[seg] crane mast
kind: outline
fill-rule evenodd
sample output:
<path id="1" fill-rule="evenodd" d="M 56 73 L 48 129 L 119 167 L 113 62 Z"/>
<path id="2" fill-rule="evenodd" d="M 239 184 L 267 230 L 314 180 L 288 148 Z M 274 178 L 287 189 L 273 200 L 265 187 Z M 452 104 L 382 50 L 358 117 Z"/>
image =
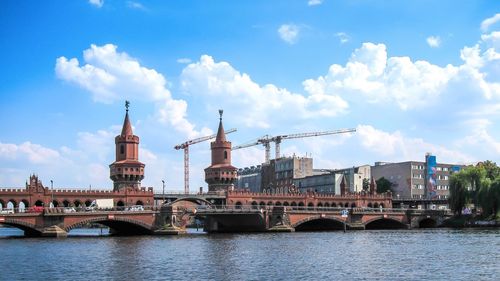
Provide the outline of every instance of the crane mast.
<path id="1" fill-rule="evenodd" d="M 183 149 L 184 151 L 184 190 L 185 194 L 189 194 L 189 146 L 198 143 L 206 141 L 212 139 L 216 137 L 216 134 L 212 134 L 214 135 L 206 136 L 190 140 L 187 141 L 181 144 L 174 146 L 174 149 L 178 150 Z M 234 128 L 233 128 L 226 131 L 225 130 L 225 134 L 233 133 L 234 132 L 238 130 Z"/>

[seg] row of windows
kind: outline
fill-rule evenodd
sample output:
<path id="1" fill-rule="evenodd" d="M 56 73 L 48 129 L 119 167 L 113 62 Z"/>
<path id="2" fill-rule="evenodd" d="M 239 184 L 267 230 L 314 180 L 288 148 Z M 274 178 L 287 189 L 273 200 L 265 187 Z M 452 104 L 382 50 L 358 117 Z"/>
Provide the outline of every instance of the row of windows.
<path id="1" fill-rule="evenodd" d="M 424 189 L 424 185 L 420 184 L 414 184 L 413 187 L 413 189 Z"/>
<path id="2" fill-rule="evenodd" d="M 436 189 L 439 190 L 449 190 L 449 185 L 437 185 Z"/>
<path id="3" fill-rule="evenodd" d="M 124 171 L 129 171 L 129 168 L 124 168 Z M 139 168 L 135 168 L 135 171 L 138 172 L 139 170 Z M 134 168 L 130 168 L 130 171 L 134 171 Z M 121 171 L 121 168 L 117 168 L 118 171 Z M 143 170 L 141 167 L 140 171 L 142 172 Z"/>
<path id="4" fill-rule="evenodd" d="M 449 178 L 449 176 L 447 175 L 439 175 L 437 176 L 438 180 L 448 180 Z"/>
<path id="5" fill-rule="evenodd" d="M 412 170 L 424 170 L 425 168 L 425 166 L 423 165 L 412 165 Z M 447 167 L 443 167 L 437 166 L 436 169 L 438 171 L 449 171 L 449 168 Z"/>
<path id="6" fill-rule="evenodd" d="M 422 174 L 415 174 L 414 172 L 413 177 L 415 179 L 423 179 L 424 177 L 424 175 Z"/>
<path id="7" fill-rule="evenodd" d="M 218 173 L 220 172 L 208 172 L 206 173 L 207 177 L 209 175 L 229 175 L 233 174 L 236 175 L 237 173 L 236 171 L 232 172 L 226 171 L 221 171 L 223 172 Z"/>

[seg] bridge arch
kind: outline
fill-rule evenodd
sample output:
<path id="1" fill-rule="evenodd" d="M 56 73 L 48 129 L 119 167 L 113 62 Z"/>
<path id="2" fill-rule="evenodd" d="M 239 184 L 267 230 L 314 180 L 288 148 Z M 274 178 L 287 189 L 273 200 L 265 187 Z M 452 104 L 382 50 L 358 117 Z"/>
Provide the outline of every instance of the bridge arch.
<path id="1" fill-rule="evenodd" d="M 422 218 L 418 223 L 419 228 L 433 228 L 437 227 L 437 221 L 433 218 Z"/>
<path id="2" fill-rule="evenodd" d="M 127 218 L 123 218 L 117 217 L 110 219 L 106 216 L 101 217 L 97 217 L 89 219 L 84 219 L 72 224 L 65 227 L 64 230 L 69 233 L 72 229 L 82 227 L 87 224 L 92 223 L 96 223 L 101 224 L 110 228 L 112 233 L 116 235 L 129 235 L 152 234 L 152 229 L 151 231 L 152 226 L 140 221 Z"/>
<path id="3" fill-rule="evenodd" d="M 397 219 L 388 217 L 379 217 L 371 219 L 365 222 L 365 229 L 408 229 L 407 225 L 403 223 Z"/>
<path id="4" fill-rule="evenodd" d="M 31 236 L 29 237 L 37 236 L 41 236 L 41 232 L 37 229 L 35 225 L 23 221 L 10 218 L 6 218 L 4 222 L 0 222 L 0 224 L 2 224 L 20 229 L 23 231 L 25 236 Z"/>
<path id="5" fill-rule="evenodd" d="M 343 230 L 344 226 L 344 222 L 335 217 L 331 216 L 326 216 L 314 215 L 316 216 L 311 216 L 303 219 L 291 225 L 295 228 L 295 231 L 305 231 L 338 230 Z"/>
<path id="6" fill-rule="evenodd" d="M 207 200 L 202 198 L 194 197 L 187 197 L 183 198 L 180 198 L 169 203 L 166 203 L 166 205 L 173 205 L 177 203 L 184 202 L 190 202 L 199 205 L 207 205 L 212 206 L 213 204 Z M 118 203 L 120 203 L 119 201 Z"/>
<path id="7" fill-rule="evenodd" d="M 11 199 L 7 202 L 6 207 L 8 209 L 14 209 L 18 207 L 18 206 L 17 202 L 13 199 Z"/>

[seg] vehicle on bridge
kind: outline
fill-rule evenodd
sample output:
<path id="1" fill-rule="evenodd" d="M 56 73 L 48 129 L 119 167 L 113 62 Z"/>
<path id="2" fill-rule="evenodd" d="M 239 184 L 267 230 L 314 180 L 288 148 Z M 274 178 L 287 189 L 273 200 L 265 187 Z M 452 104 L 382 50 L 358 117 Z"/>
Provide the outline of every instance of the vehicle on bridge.
<path id="1" fill-rule="evenodd" d="M 44 207 L 42 206 L 35 206 L 28 208 L 26 212 L 29 213 L 43 213 L 44 211 Z"/>
<path id="2" fill-rule="evenodd" d="M 14 214 L 14 210 L 12 209 L 2 209 L 4 210 L 0 210 L 0 214 Z"/>
<path id="3" fill-rule="evenodd" d="M 127 211 L 143 211 L 145 210 L 143 206 L 141 205 L 135 205 L 131 206 L 125 209 Z"/>
<path id="4" fill-rule="evenodd" d="M 96 199 L 89 206 L 84 209 L 87 211 L 102 210 L 106 210 L 113 209 L 114 205 L 114 203 L 113 199 Z"/>

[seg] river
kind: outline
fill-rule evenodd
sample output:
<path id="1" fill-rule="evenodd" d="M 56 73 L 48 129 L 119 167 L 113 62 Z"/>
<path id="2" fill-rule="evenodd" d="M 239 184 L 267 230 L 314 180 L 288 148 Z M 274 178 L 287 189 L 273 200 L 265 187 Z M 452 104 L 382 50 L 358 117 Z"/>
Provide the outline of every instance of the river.
<path id="1" fill-rule="evenodd" d="M 22 231 L 11 228 L 0 228 L 0 280 L 497 280 L 500 276 L 500 229 L 446 229 L 388 230 L 317 232 L 238 234 L 217 234 L 209 235 L 193 229 L 189 235 L 180 236 L 94 237 L 101 235 L 101 229 L 73 229 L 68 238 L 21 238 Z"/>

